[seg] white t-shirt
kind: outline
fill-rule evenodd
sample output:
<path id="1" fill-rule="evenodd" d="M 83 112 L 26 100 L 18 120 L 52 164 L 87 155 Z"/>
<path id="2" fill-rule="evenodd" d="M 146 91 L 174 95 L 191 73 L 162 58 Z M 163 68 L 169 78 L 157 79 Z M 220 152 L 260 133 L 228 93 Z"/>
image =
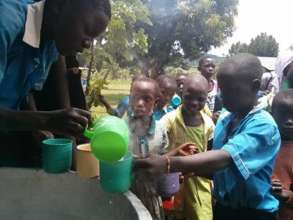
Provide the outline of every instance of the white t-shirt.
<path id="1" fill-rule="evenodd" d="M 215 100 L 218 93 L 218 85 L 216 80 L 212 80 L 213 86 L 212 90 L 208 93 L 207 104 L 211 112 L 213 113 L 215 105 Z"/>

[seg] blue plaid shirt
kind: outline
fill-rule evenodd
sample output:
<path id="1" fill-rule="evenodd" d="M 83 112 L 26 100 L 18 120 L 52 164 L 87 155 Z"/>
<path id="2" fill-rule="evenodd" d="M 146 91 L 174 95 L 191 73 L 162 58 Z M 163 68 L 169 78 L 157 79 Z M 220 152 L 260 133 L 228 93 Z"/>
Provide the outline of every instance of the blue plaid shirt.
<path id="1" fill-rule="evenodd" d="M 58 53 L 54 42 L 49 40 L 40 42 L 40 34 L 42 21 L 44 1 L 33 4 L 33 2 L 29 0 L 0 0 L 0 10 L 1 14 L 0 25 L 0 108 L 14 109 L 17 110 L 19 106 L 31 89 L 40 90 L 47 77 L 49 69 L 52 63 L 57 60 Z"/>
<path id="2" fill-rule="evenodd" d="M 260 109 L 255 109 L 246 116 L 232 132 L 228 137 L 227 130 L 230 123 L 236 114 L 228 113 L 226 117 L 221 117 L 216 126 L 214 137 L 213 150 L 222 149 L 229 153 L 233 160 L 233 164 L 221 171 L 217 172 L 214 176 L 214 195 L 217 201 L 222 205 L 234 208 L 250 208 L 270 212 L 277 211 L 279 203 L 271 193 L 271 177 L 275 159 L 280 147 L 280 135 L 276 124 L 270 114 Z"/>

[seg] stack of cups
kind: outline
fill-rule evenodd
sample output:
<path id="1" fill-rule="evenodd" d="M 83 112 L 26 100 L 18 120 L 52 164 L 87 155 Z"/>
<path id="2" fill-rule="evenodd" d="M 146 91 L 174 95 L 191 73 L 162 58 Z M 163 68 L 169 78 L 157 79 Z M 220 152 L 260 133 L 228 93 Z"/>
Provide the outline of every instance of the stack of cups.
<path id="1" fill-rule="evenodd" d="M 84 135 L 90 139 L 91 151 L 95 157 L 99 160 L 100 170 L 100 183 L 103 189 L 108 192 L 115 193 L 119 193 L 126 192 L 129 188 L 131 184 L 132 156 L 131 152 L 128 152 L 129 134 L 128 126 L 124 120 L 120 118 L 112 116 L 105 116 L 97 119 L 94 123 L 92 129 L 85 129 Z"/>
<path id="2" fill-rule="evenodd" d="M 71 167 L 72 163 L 72 150 L 73 144 L 72 140 L 59 138 L 55 139 L 54 138 L 52 139 L 47 139 L 42 142 L 42 166 L 45 171 L 49 173 L 63 173 L 69 171 Z"/>

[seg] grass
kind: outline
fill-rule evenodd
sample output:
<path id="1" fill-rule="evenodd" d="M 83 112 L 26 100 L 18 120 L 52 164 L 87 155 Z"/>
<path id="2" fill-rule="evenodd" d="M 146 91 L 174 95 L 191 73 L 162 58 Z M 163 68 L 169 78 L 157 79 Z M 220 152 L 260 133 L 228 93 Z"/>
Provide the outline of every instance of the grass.
<path id="1" fill-rule="evenodd" d="M 116 107 L 123 96 L 129 95 L 130 85 L 130 80 L 110 80 L 108 85 L 107 86 L 108 89 L 102 90 L 102 95 L 104 95 L 106 99 L 110 104 L 112 107 Z M 91 110 L 92 113 L 94 117 L 99 115 L 103 115 L 106 114 L 106 110 L 103 106 L 99 106 L 97 107 L 93 107 Z"/>

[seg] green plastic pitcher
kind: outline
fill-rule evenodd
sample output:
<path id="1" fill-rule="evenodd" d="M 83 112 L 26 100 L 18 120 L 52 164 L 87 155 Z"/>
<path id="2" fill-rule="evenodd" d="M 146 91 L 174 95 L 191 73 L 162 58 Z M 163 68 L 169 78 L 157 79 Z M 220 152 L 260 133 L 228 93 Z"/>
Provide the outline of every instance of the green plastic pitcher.
<path id="1" fill-rule="evenodd" d="M 129 136 L 128 126 L 124 120 L 117 117 L 111 116 L 103 116 L 96 120 L 92 129 L 85 129 L 84 136 L 90 139 L 91 150 L 97 159 L 102 160 L 108 162 L 114 162 L 119 160 L 126 154 L 128 150 Z"/>

